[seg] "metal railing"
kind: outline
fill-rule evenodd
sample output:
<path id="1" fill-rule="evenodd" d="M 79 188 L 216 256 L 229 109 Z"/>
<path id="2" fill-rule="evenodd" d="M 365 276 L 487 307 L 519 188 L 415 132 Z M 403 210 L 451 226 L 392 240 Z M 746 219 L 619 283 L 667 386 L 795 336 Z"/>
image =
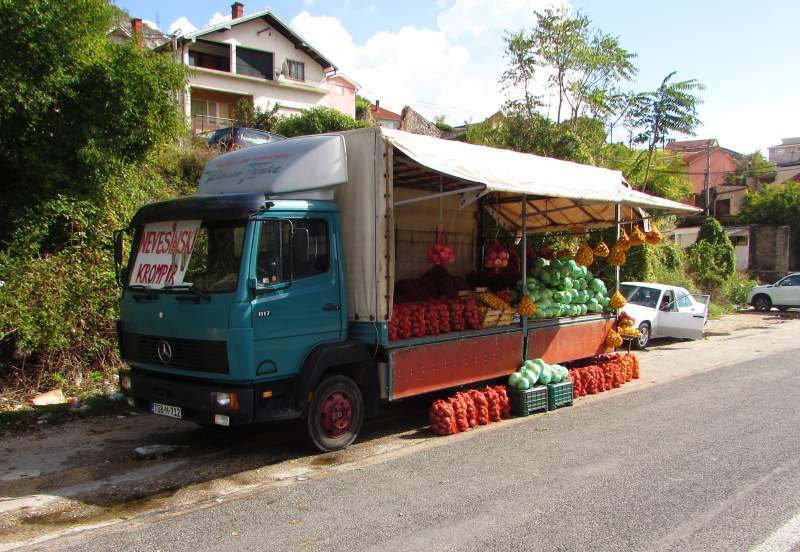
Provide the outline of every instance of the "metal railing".
<path id="1" fill-rule="evenodd" d="M 236 120 L 234 119 L 201 115 L 193 115 L 191 118 L 192 131 L 195 135 L 213 131 L 223 128 L 237 125 L 236 124 Z"/>

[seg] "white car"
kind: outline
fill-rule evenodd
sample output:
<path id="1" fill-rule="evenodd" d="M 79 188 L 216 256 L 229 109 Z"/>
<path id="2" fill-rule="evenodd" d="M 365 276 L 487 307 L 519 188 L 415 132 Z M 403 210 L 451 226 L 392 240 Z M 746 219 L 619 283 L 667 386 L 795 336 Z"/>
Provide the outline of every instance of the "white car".
<path id="1" fill-rule="evenodd" d="M 779 280 L 775 284 L 757 286 L 749 293 L 747 302 L 759 311 L 769 311 L 773 307 L 778 307 L 781 311 L 791 307 L 800 307 L 800 273 L 793 273 Z"/>
<path id="2" fill-rule="evenodd" d="M 632 344 L 639 349 L 644 349 L 652 338 L 668 337 L 690 339 L 698 339 L 702 338 L 708 315 L 709 295 L 694 295 L 682 287 L 642 282 L 625 282 L 620 284 L 620 291 L 626 299 L 626 304 L 621 310 L 633 318 L 641 336 Z"/>

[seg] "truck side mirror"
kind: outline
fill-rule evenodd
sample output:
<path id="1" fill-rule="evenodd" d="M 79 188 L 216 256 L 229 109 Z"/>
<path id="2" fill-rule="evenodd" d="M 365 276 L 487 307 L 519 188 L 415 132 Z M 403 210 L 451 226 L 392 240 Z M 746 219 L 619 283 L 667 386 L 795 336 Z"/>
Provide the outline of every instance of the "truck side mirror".
<path id="1" fill-rule="evenodd" d="M 123 256 L 123 230 L 117 230 L 113 233 L 114 247 L 114 256 L 115 262 L 118 266 L 122 265 L 124 261 Z"/>

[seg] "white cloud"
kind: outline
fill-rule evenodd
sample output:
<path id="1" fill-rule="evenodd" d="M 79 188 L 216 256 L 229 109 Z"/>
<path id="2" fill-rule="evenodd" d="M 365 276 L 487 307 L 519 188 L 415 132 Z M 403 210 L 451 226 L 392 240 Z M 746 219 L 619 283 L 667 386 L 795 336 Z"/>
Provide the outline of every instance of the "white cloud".
<path id="1" fill-rule="evenodd" d="M 232 18 L 231 14 L 224 15 L 219 12 L 215 12 L 208 22 L 207 26 L 211 26 L 231 20 Z"/>
<path id="2" fill-rule="evenodd" d="M 337 18 L 325 16 L 317 17 L 311 16 L 307 11 L 303 11 L 290 22 L 290 26 L 306 39 L 313 47 L 342 68 L 351 68 L 357 65 L 360 55 L 359 50 L 353 41 L 352 37 Z"/>
<path id="3" fill-rule="evenodd" d="M 169 25 L 168 29 L 168 33 L 172 34 L 178 31 L 182 34 L 186 34 L 197 30 L 197 27 L 190 22 L 185 16 L 182 16 L 176 20 Z"/>
<path id="4" fill-rule="evenodd" d="M 541 11 L 546 8 L 564 3 L 550 0 L 457 0 L 451 7 L 441 12 L 436 18 L 440 29 L 453 39 L 458 39 L 466 35 L 480 36 L 485 34 L 500 35 L 506 30 L 516 31 L 524 27 L 530 27 L 535 21 L 534 10 Z"/>
<path id="5" fill-rule="evenodd" d="M 142 22 L 150 28 L 160 30 L 158 26 L 155 22 L 148 20 L 143 20 Z"/>

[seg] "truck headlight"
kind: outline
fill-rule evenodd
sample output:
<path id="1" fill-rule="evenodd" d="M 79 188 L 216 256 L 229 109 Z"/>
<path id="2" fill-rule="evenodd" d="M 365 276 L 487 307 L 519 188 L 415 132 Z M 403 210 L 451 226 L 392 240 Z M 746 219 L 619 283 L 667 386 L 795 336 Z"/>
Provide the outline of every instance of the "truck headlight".
<path id="1" fill-rule="evenodd" d="M 211 394 L 212 404 L 217 407 L 238 412 L 239 406 L 237 394 L 233 392 L 215 392 Z"/>
<path id="2" fill-rule="evenodd" d="M 132 377 L 128 374 L 124 374 L 119 376 L 119 382 L 120 388 L 124 391 L 132 391 Z"/>

